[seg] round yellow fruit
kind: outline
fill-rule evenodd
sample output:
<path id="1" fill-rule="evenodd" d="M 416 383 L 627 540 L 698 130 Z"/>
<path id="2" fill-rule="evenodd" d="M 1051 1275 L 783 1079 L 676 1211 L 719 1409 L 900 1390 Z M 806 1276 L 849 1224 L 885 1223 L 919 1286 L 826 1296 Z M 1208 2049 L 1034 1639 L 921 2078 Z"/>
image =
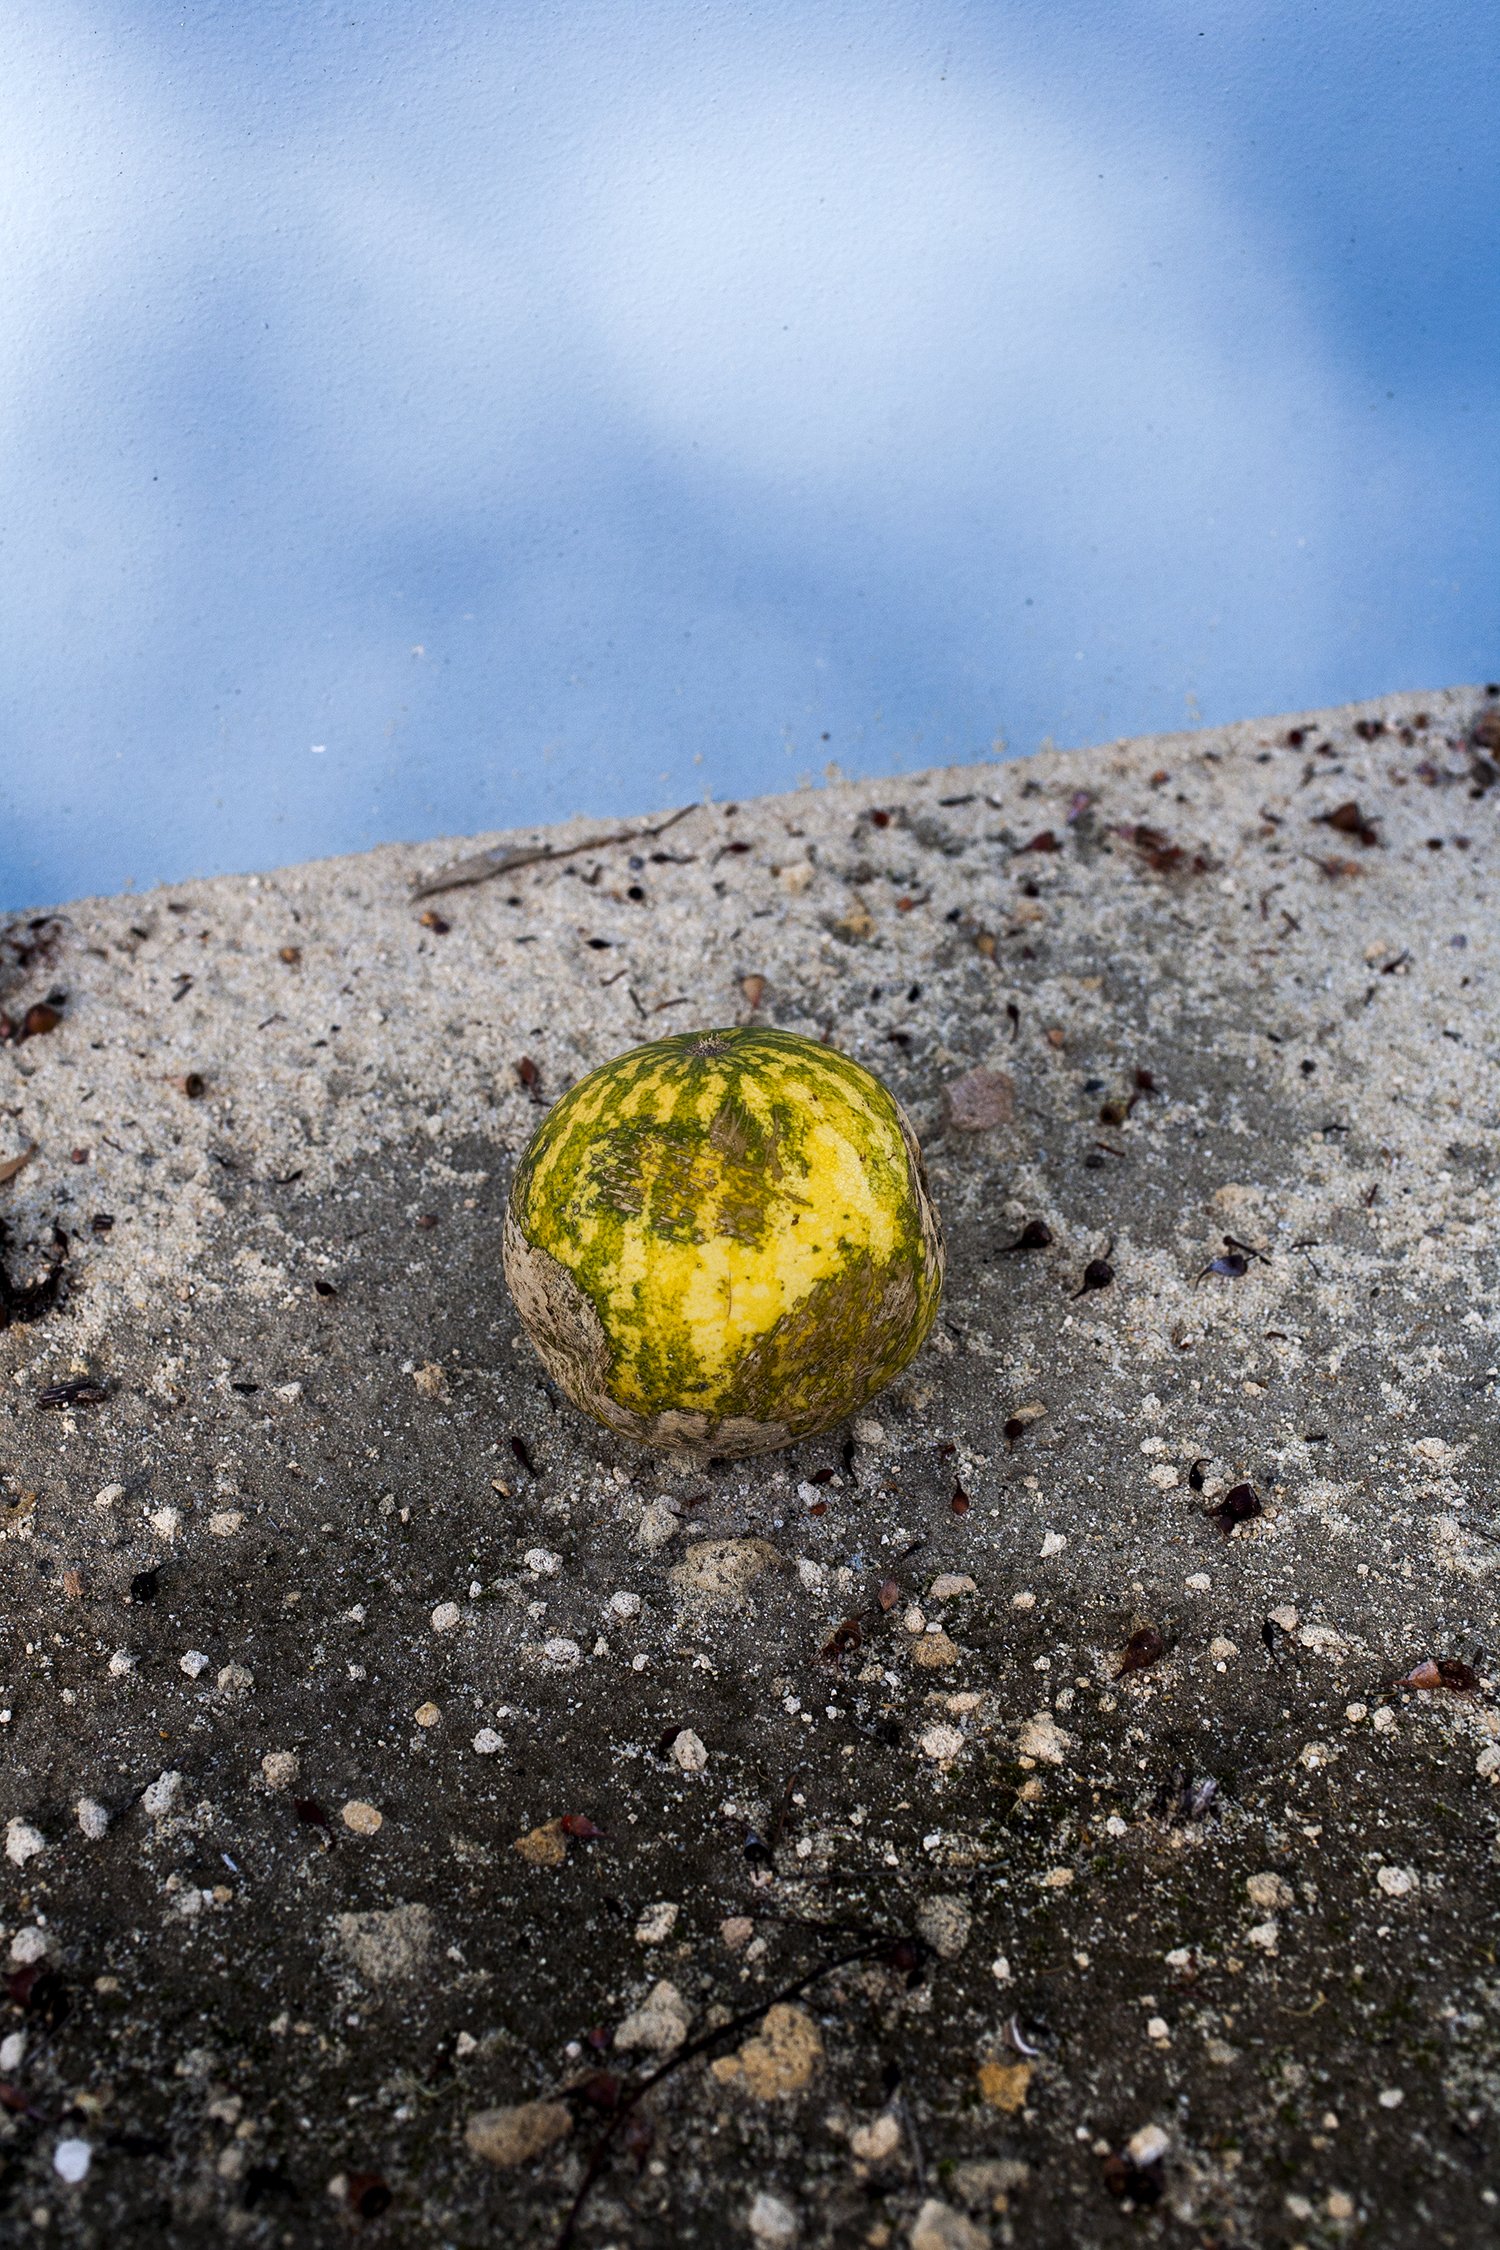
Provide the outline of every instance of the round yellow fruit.
<path id="1" fill-rule="evenodd" d="M 505 1223 L 504 1270 L 523 1322 L 547 1370 L 573 1401 L 615 1431 L 667 1451 L 704 1458 L 781 1448 L 845 1418 L 887 1384 L 915 1355 L 937 1314 L 944 1252 L 914 1133 L 899 1103 L 870 1071 L 817 1042 L 779 1030 L 732 1029 L 683 1034 L 634 1049 L 587 1075 L 547 1114 L 516 1172 Z"/>

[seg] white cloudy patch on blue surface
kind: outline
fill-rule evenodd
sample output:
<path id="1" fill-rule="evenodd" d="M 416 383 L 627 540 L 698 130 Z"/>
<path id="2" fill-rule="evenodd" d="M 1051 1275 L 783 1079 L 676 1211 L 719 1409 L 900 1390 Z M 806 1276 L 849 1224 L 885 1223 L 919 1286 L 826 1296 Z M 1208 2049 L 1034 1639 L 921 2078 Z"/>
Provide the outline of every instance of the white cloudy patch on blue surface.
<path id="1" fill-rule="evenodd" d="M 779 786 L 830 758 L 863 771 L 1337 698 L 1488 670 L 1499 573 L 1484 537 L 1500 459 L 1492 335 L 1457 296 L 1451 344 L 1428 347 L 1423 263 L 1440 252 L 1481 287 L 1470 205 L 1495 144 L 1467 118 L 1402 190 L 1368 171 L 1365 114 L 1340 119 L 1365 221 L 1390 237 L 1350 318 L 1338 174 L 1306 129 L 1309 75 L 1342 100 L 1352 72 L 1394 100 L 1464 46 L 1464 9 L 1382 44 L 1351 10 L 1326 16 L 1312 50 L 1288 11 L 1221 11 L 1206 46 L 1162 9 L 799 7 L 688 16 L 668 5 L 422 12 L 381 0 L 354 24 L 273 0 L 250 16 L 32 6 L 0 34 L 0 234 L 5 758 L 0 763 L 0 902 L 13 903 L 417 835 Z M 1391 208 L 1449 167 L 1454 217 Z"/>

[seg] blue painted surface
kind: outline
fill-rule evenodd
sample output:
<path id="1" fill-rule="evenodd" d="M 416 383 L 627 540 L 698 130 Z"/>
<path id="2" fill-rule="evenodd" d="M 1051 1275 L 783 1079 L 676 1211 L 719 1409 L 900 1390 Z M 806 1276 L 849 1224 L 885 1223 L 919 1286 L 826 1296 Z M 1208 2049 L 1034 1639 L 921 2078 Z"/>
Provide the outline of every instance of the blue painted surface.
<path id="1" fill-rule="evenodd" d="M 0 509 L 0 901 L 13 905 L 431 834 L 781 787 L 831 760 L 860 773 L 1227 717 L 1495 674 L 1500 646 L 1500 130 L 1493 0 L 1398 6 L 1067 0 L 568 5 L 90 5 L 14 0 L 0 33 L 3 499 Z"/>

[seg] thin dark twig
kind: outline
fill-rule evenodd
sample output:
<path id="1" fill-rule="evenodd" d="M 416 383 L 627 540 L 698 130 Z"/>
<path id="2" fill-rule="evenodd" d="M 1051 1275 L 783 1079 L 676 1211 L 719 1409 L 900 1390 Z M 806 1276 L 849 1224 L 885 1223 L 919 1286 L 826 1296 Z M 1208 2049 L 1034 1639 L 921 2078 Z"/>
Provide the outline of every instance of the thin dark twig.
<path id="1" fill-rule="evenodd" d="M 659 823 L 590 836 L 575 844 L 561 847 L 548 844 L 493 849 L 448 864 L 430 877 L 414 885 L 410 894 L 414 902 L 450 889 L 474 885 L 489 878 L 543 862 L 557 862 L 614 844 L 657 839 L 698 807 L 694 803 L 678 809 Z"/>
<path id="2" fill-rule="evenodd" d="M 790 2002 L 839 1969 L 874 1956 L 898 1941 L 885 1937 L 823 1963 L 769 1997 L 688 2043 L 641 2081 L 622 2101 L 593 2148 L 580 2186 L 556 2240 L 555 2250 L 569 2250 L 585 2205 L 608 2160 L 615 2137 L 628 2116 L 654 2088 L 677 2069 L 707 2053 L 722 2042 L 729 2041 L 764 2017 L 772 2007 Z"/>
<path id="3" fill-rule="evenodd" d="M 903 2091 L 897 2097 L 895 2105 L 909 2141 L 919 2193 L 925 2194 L 927 2186 L 927 2172 L 925 2156 L 911 2108 Z"/>

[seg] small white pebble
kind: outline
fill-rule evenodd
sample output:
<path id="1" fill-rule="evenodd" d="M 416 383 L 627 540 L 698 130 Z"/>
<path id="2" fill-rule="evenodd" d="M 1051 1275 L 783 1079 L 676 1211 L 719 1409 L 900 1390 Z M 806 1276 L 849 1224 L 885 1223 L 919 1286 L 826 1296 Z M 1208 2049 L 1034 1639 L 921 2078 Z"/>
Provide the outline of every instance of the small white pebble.
<path id="1" fill-rule="evenodd" d="M 755 2195 L 747 2215 L 748 2230 L 759 2250 L 789 2250 L 800 2231 L 800 2220 L 796 2211 L 779 2197 L 763 2190 Z"/>
<path id="2" fill-rule="evenodd" d="M 1188 1589 L 1199 1592 L 1206 1592 L 1210 1590 L 1211 1582 L 1208 1573 L 1198 1572 L 1190 1575 L 1186 1578 L 1185 1583 Z"/>
<path id="3" fill-rule="evenodd" d="M 1153 2015 L 1147 2020 L 1146 2031 L 1147 2037 L 1154 2042 L 1163 2044 L 1171 2042 L 1171 2032 L 1166 2020 L 1159 2015 Z"/>
<path id="4" fill-rule="evenodd" d="M 525 1566 L 536 1577 L 550 1577 L 559 1575 L 563 1567 L 562 1557 L 556 1553 L 541 1547 L 534 1547 L 526 1552 L 524 1559 Z"/>
<path id="5" fill-rule="evenodd" d="M 929 1597 L 940 1602 L 974 1594 L 977 1590 L 976 1583 L 972 1577 L 965 1575 L 945 1573 L 934 1579 L 929 1589 Z"/>
<path id="6" fill-rule="evenodd" d="M 920 1635 L 925 1631 L 927 1622 L 924 1610 L 913 1604 L 903 1613 L 903 1624 L 907 1632 L 914 1635 Z"/>
<path id="7" fill-rule="evenodd" d="M 1269 1611 L 1269 1619 L 1285 1633 L 1290 1634 L 1296 1631 L 1300 1623 L 1300 1614 L 1296 1608 L 1289 1604 L 1281 1604 Z"/>
<path id="8" fill-rule="evenodd" d="M 671 1509 L 659 1502 L 648 1505 L 643 1511 L 636 1535 L 639 1544 L 649 1552 L 657 1552 L 668 1544 L 677 1534 L 680 1528 L 677 1517 Z"/>
<path id="9" fill-rule="evenodd" d="M 1048 1531 L 1044 1537 L 1040 1551 L 1041 1559 L 1048 1559 L 1061 1553 L 1068 1544 L 1067 1535 L 1054 1531 Z"/>
<path id="10" fill-rule="evenodd" d="M 179 1668 L 189 1679 L 197 1679 L 210 1665 L 210 1658 L 202 1652 L 191 1648 L 179 1658 Z"/>
<path id="11" fill-rule="evenodd" d="M 423 1729 L 431 1729 L 441 1722 L 441 1710 L 435 1702 L 427 1701 L 417 1707 L 413 1715 L 415 1723 Z"/>
<path id="12" fill-rule="evenodd" d="M 1345 1709 L 1345 1719 L 1352 1724 L 1358 1724 L 1364 1721 L 1368 1716 L 1368 1707 L 1362 1702 L 1355 1701 L 1347 1705 Z"/>
<path id="13" fill-rule="evenodd" d="M 1251 1927 L 1246 1933 L 1248 1942 L 1267 1953 L 1274 1953 L 1278 1950 L 1279 1927 L 1274 1918 Z"/>
<path id="14" fill-rule="evenodd" d="M 670 1747 L 669 1757 L 684 1772 L 699 1772 L 704 1770 L 708 1763 L 708 1753 L 704 1744 L 696 1732 L 690 1728 L 679 1730 Z"/>
<path id="15" fill-rule="evenodd" d="M 147 1518 L 151 1530 L 160 1538 L 169 1541 L 175 1538 L 181 1526 L 181 1511 L 174 1506 L 165 1506 L 150 1513 Z"/>
<path id="16" fill-rule="evenodd" d="M 1191 1948 L 1179 1947 L 1168 1951 L 1164 1957 L 1166 1965 L 1176 1970 L 1185 1970 L 1191 1967 L 1193 1958 Z"/>
<path id="17" fill-rule="evenodd" d="M 216 1676 L 216 1683 L 219 1689 L 225 1692 L 248 1693 L 255 1685 L 254 1676 L 248 1668 L 236 1662 L 231 1662 L 220 1669 Z"/>
<path id="18" fill-rule="evenodd" d="M 457 1603 L 451 1600 L 437 1604 L 431 1612 L 430 1623 L 434 1632 L 445 1633 L 457 1629 L 461 1622 L 461 1611 Z"/>
<path id="19" fill-rule="evenodd" d="M 681 1909 L 677 1902 L 661 1901 L 647 1907 L 638 1918 L 634 1930 L 635 1942 L 644 1945 L 655 1945 L 665 1942 L 675 1929 Z"/>
<path id="20" fill-rule="evenodd" d="M 1223 1666 L 1239 1653 L 1237 1644 L 1222 1636 L 1217 1636 L 1210 1642 L 1208 1651 L 1210 1658 L 1216 1665 Z"/>
<path id="21" fill-rule="evenodd" d="M 1107 1819 L 1105 1825 L 1106 1832 L 1111 1835 L 1117 1837 L 1125 1835 L 1128 1831 L 1128 1824 L 1119 1814 L 1110 1814 Z"/>
<path id="22" fill-rule="evenodd" d="M 75 1814 L 78 1826 L 83 1835 L 90 1841 L 101 1841 L 109 1829 L 110 1821 L 107 1809 L 97 1801 L 88 1797 L 83 1797 L 76 1803 Z"/>
<path id="23" fill-rule="evenodd" d="M 8 1860 L 19 1868 L 46 1850 L 46 1839 L 35 1827 L 20 1817 L 13 1817 L 7 1822 L 5 1851 Z"/>
<path id="24" fill-rule="evenodd" d="M 1025 1589 L 1012 1595 L 1011 1606 L 1017 1610 L 1028 1611 L 1034 1608 L 1036 1599 L 1035 1593 Z"/>
<path id="25" fill-rule="evenodd" d="M 1167 2131 L 1159 2125 L 1151 2124 L 1140 2129 L 1132 2135 L 1127 2144 L 1127 2152 L 1132 2162 L 1142 2169 L 1161 2160 L 1166 2154 L 1170 2141 Z"/>
<path id="26" fill-rule="evenodd" d="M 246 1519 L 244 1511 L 235 1509 L 214 1511 L 209 1517 L 209 1530 L 214 1537 L 227 1538 L 236 1535 L 242 1528 Z"/>
<path id="27" fill-rule="evenodd" d="M 274 1790 L 291 1788 L 298 1779 L 300 1771 L 300 1756 L 293 1749 L 266 1752 L 261 1759 L 261 1770 L 266 1786 Z"/>
<path id="28" fill-rule="evenodd" d="M 373 1836 L 383 1826 L 383 1817 L 376 1807 L 363 1800 L 349 1800 L 341 1808 L 340 1816 L 344 1823 L 353 1833 L 364 1836 Z"/>
<path id="29" fill-rule="evenodd" d="M 879 2163 L 890 2157 L 900 2146 L 904 2136 L 903 2126 L 898 2116 L 886 2110 L 866 2124 L 854 2127 L 850 2132 L 849 2141 L 852 2155 L 864 2162 Z"/>
<path id="30" fill-rule="evenodd" d="M 582 1651 L 578 1642 L 564 1636 L 552 1636 L 543 1642 L 543 1652 L 548 1662 L 563 1668 L 571 1668 L 582 1662 Z"/>
<path id="31" fill-rule="evenodd" d="M 26 2033 L 13 2031 L 0 2041 L 0 2070 L 8 2074 L 20 2069 L 26 2050 Z"/>
<path id="32" fill-rule="evenodd" d="M 1397 1721 L 1395 1712 L 1389 1706 L 1381 1706 L 1375 1710 L 1371 1722 L 1373 1730 L 1383 1733 L 1397 1730 Z"/>
<path id="33" fill-rule="evenodd" d="M 96 1493 L 94 1504 L 101 1509 L 106 1509 L 116 1504 L 125 1497 L 126 1488 L 123 1484 L 113 1483 L 102 1488 Z"/>
<path id="34" fill-rule="evenodd" d="M 107 1669 L 112 1677 L 125 1677 L 135 1670 L 139 1659 L 132 1653 L 122 1649 L 114 1651 L 108 1661 Z"/>
<path id="35" fill-rule="evenodd" d="M 60 2178 L 69 2185 L 79 2184 L 88 2174 L 92 2160 L 92 2148 L 90 2143 L 80 2138 L 68 2137 L 59 2141 L 53 2153 L 53 2167 Z"/>
<path id="36" fill-rule="evenodd" d="M 608 1607 L 613 1614 L 623 1619 L 632 1619 L 640 1614 L 642 1606 L 640 1597 L 631 1591 L 619 1590 L 610 1595 Z"/>
<path id="37" fill-rule="evenodd" d="M 9 1958 L 19 1966 L 27 1966 L 44 1958 L 50 1948 L 50 1938 L 45 1930 L 34 1924 L 24 1926 L 17 1930 L 11 1940 L 9 1951 Z"/>
<path id="38" fill-rule="evenodd" d="M 1415 1871 L 1401 1866 L 1383 1865 L 1377 1870 L 1376 1882 L 1380 1890 L 1387 1896 L 1393 1898 L 1404 1898 L 1419 1890 L 1421 1880 Z"/>
<path id="39" fill-rule="evenodd" d="M 504 1748 L 503 1737 L 491 1727 L 485 1726 L 479 1730 L 473 1739 L 473 1749 L 481 1755 L 492 1755 Z"/>
<path id="40" fill-rule="evenodd" d="M 1387 2110 L 1393 2110 L 1401 2106 L 1405 2098 L 1404 2088 L 1390 2087 L 1381 2091 L 1377 2098 L 1380 2106 Z"/>
<path id="41" fill-rule="evenodd" d="M 991 1965 L 991 1974 L 998 1983 L 1009 1983 L 1012 1977 L 1012 1967 L 1007 1956 L 1002 1953 L 997 1955 Z"/>
<path id="42" fill-rule="evenodd" d="M 181 1789 L 183 1777 L 180 1771 L 168 1770 L 163 1772 L 142 1791 L 141 1804 L 146 1814 L 154 1820 L 164 1818 L 172 1811 Z"/>

